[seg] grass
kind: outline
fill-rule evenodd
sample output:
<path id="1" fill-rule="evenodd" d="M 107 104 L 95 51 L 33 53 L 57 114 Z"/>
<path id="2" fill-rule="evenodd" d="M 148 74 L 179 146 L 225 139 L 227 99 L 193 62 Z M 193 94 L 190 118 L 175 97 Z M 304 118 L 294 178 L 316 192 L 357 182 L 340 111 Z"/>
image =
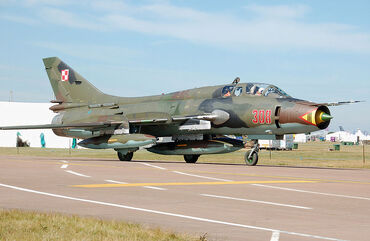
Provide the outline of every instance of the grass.
<path id="1" fill-rule="evenodd" d="M 340 145 L 340 151 L 328 151 L 333 147 L 333 143 L 325 142 L 309 142 L 307 143 L 299 143 L 299 149 L 290 151 L 272 151 L 270 160 L 270 151 L 261 150 L 259 154 L 259 165 L 303 166 L 327 167 L 340 168 L 370 168 L 370 146 L 365 146 L 365 157 L 368 159 L 364 165 L 362 155 L 362 145 L 346 146 Z M 81 149 L 71 150 L 70 155 L 68 149 L 36 148 L 19 148 L 18 153 L 16 148 L 6 148 L 2 147 L 0 150 L 0 155 L 44 156 L 67 157 L 88 157 L 101 158 L 118 159 L 115 150 L 99 150 Z M 231 153 L 218 155 L 204 155 L 199 158 L 199 163 L 221 163 L 244 164 L 244 153 L 246 149 Z M 183 162 L 183 156 L 167 156 L 154 154 L 144 150 L 135 152 L 134 156 L 134 160 L 145 160 L 176 161 Z"/>
<path id="2" fill-rule="evenodd" d="M 299 144 L 298 150 L 288 151 L 278 151 L 272 152 L 272 160 L 269 159 L 269 151 L 265 151 L 261 153 L 261 158 L 264 160 L 262 164 L 273 165 L 281 165 L 304 166 L 332 167 L 335 168 L 370 168 L 370 146 L 365 146 L 365 159 L 367 156 L 367 162 L 363 163 L 363 157 L 362 153 L 363 145 L 346 146 L 342 145 L 340 147 L 340 151 L 328 151 L 333 148 L 333 143 L 325 142 L 307 142 L 309 143 Z"/>
<path id="3" fill-rule="evenodd" d="M 97 218 L 81 217 L 74 215 L 66 215 L 55 213 L 41 213 L 17 210 L 6 210 L 0 209 L 0 240 L 73 240 L 111 240 L 134 241 L 146 241 L 150 240 L 167 241 L 190 241 L 194 240 L 206 241 L 205 235 L 198 238 L 193 236 L 160 230 L 159 227 L 155 229 L 141 226 L 143 225 L 121 222 L 123 221 L 102 220 Z"/>

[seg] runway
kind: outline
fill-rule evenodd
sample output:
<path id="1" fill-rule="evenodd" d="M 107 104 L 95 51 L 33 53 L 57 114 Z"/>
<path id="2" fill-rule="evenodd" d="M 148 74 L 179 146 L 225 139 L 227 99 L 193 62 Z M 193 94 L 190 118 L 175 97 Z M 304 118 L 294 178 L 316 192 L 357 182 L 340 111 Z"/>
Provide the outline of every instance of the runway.
<path id="1" fill-rule="evenodd" d="M 105 159 L 5 156 L 0 156 L 0 208 L 12 208 L 50 212 L 58 212 L 134 222 L 154 227 L 197 235 L 206 235 L 209 240 L 331 240 L 370 240 L 370 170 L 347 169 L 308 168 L 269 166 L 250 166 L 227 164 L 188 164 L 180 162 L 166 162 L 138 160 L 127 162 Z"/>

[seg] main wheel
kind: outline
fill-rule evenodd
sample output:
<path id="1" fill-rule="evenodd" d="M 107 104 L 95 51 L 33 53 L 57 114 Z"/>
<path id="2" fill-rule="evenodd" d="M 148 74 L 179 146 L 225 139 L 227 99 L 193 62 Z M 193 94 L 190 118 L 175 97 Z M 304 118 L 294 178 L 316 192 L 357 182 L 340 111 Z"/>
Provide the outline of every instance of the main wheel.
<path id="1" fill-rule="evenodd" d="M 251 156 L 252 157 L 249 157 L 251 150 L 249 152 L 248 150 L 245 154 L 245 158 L 244 156 L 246 164 L 250 166 L 255 166 L 257 164 L 258 160 L 258 154 L 257 152 L 253 152 Z"/>
<path id="2" fill-rule="evenodd" d="M 184 155 L 184 159 L 186 163 L 196 163 L 200 155 Z"/>
<path id="3" fill-rule="evenodd" d="M 133 157 L 133 152 L 130 152 L 126 154 L 125 155 L 118 151 L 117 154 L 120 161 L 131 161 Z"/>

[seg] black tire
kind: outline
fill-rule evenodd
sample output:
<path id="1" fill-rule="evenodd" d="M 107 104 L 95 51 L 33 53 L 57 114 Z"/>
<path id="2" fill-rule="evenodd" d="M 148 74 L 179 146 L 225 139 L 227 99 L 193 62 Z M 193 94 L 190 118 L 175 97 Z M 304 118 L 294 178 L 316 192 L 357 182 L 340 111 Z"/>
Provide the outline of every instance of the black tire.
<path id="1" fill-rule="evenodd" d="M 252 156 L 249 158 L 248 158 L 251 151 L 252 150 L 248 151 L 245 154 L 245 161 L 248 166 L 255 166 L 258 162 L 258 154 L 257 152 L 253 152 Z"/>
<path id="2" fill-rule="evenodd" d="M 184 155 L 184 159 L 186 163 L 196 163 L 200 155 Z"/>
<path id="3" fill-rule="evenodd" d="M 125 155 L 118 151 L 117 154 L 120 161 L 131 161 L 133 157 L 133 152 L 130 152 L 126 154 Z"/>

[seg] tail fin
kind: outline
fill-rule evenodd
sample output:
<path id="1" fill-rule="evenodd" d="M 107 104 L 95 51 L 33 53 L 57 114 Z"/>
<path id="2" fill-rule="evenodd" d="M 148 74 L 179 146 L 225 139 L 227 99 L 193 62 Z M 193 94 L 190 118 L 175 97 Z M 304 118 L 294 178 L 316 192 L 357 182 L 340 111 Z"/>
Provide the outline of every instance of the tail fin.
<path id="1" fill-rule="evenodd" d="M 51 84 L 57 101 L 64 102 L 70 102 L 74 103 L 78 102 L 94 103 L 102 101 L 107 96 L 90 83 L 84 78 L 70 67 L 58 58 L 56 57 L 51 57 L 49 58 L 44 58 L 43 61 Z"/>

